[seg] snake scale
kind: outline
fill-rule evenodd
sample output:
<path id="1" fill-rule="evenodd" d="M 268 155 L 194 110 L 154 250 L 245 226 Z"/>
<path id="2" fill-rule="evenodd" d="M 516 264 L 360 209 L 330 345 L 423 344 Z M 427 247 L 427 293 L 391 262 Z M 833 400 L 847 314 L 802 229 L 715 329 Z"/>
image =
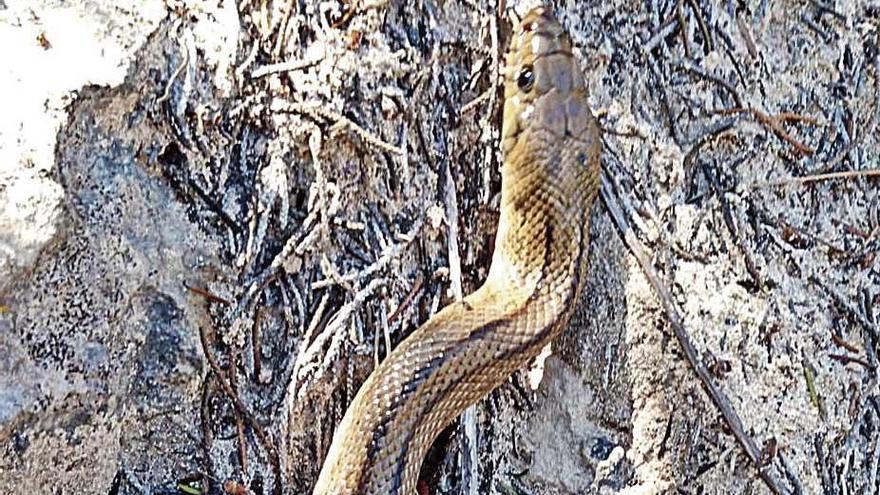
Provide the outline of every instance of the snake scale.
<path id="1" fill-rule="evenodd" d="M 314 495 L 413 495 L 424 455 L 440 431 L 468 407 L 497 387 L 560 333 L 567 323 L 583 286 L 587 262 L 590 209 L 597 196 L 599 180 L 600 132 L 587 103 L 588 90 L 572 52 L 570 38 L 547 8 L 532 9 L 516 27 L 507 57 L 502 132 L 503 161 L 500 213 L 494 251 L 487 279 L 479 289 L 437 313 L 398 345 L 364 382 L 337 428 L 314 491 Z"/>

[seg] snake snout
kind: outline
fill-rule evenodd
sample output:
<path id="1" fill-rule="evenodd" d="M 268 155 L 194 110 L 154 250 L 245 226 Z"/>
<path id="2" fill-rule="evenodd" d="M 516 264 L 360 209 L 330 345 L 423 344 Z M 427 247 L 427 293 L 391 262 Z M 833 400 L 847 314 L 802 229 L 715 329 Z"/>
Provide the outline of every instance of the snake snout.
<path id="1" fill-rule="evenodd" d="M 550 8 L 545 6 L 539 6 L 530 10 L 523 18 L 520 23 L 521 29 L 524 32 L 539 30 L 543 27 L 556 25 L 558 31 L 562 30 L 555 16 Z"/>

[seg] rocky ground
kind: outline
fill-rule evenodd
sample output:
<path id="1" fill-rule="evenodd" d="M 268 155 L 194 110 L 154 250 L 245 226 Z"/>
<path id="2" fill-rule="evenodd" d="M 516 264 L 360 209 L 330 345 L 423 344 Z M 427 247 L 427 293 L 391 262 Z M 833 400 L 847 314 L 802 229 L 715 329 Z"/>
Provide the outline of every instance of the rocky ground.
<path id="1" fill-rule="evenodd" d="M 487 272 L 497 214 L 500 98 L 496 84 L 512 19 L 536 2 L 260 1 L 0 1 L 0 41 L 5 48 L 0 76 L 0 450 L 0 485 L 20 493 L 308 493 L 344 408 L 378 359 L 460 290 L 474 290 Z M 436 494 L 703 493 L 770 493 L 759 468 L 786 493 L 878 493 L 880 454 L 880 399 L 877 382 L 880 225 L 879 3 L 840 1 L 622 1 L 560 2 L 554 7 L 573 38 L 604 132 L 603 166 L 627 220 L 708 372 L 760 454 L 750 459 L 688 362 L 658 297 L 602 202 L 593 211 L 590 279 L 572 324 L 546 360 L 519 373 L 440 437 L 421 472 L 422 486 Z"/>

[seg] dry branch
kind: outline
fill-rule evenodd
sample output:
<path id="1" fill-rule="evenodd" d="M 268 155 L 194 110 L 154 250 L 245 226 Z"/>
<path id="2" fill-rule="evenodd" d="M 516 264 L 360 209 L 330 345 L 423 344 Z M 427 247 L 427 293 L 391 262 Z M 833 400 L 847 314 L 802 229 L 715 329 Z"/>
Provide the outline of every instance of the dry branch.
<path id="1" fill-rule="evenodd" d="M 239 414 L 253 431 L 267 455 L 273 470 L 274 478 L 272 495 L 281 495 L 281 474 L 279 454 L 271 438 L 265 431 L 247 407 L 242 401 L 230 383 L 224 377 L 228 375 L 222 369 L 211 351 L 211 340 L 209 336 L 207 325 L 199 325 L 200 339 L 203 352 L 217 382 L 227 397 L 232 403 L 237 414 Z"/>
<path id="2" fill-rule="evenodd" d="M 703 363 L 686 330 L 668 288 L 660 280 L 653 268 L 644 247 L 634 234 L 618 205 L 617 195 L 607 178 L 603 174 L 601 192 L 606 205 L 625 243 L 638 262 L 642 270 L 658 297 L 666 313 L 668 320 L 689 364 L 696 374 L 713 403 L 722 415 L 735 438 L 769 489 L 777 495 L 782 495 L 788 493 L 779 483 L 774 475 L 763 466 L 762 454 L 752 438 L 746 433 L 741 420 L 724 393 L 714 384 L 710 372 Z"/>

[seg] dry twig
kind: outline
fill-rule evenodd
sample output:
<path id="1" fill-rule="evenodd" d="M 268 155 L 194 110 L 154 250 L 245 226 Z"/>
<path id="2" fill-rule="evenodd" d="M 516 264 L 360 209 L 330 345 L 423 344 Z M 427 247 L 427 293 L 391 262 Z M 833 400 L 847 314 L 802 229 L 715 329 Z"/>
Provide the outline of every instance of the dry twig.
<path id="1" fill-rule="evenodd" d="M 410 290 L 396 308 L 387 319 L 387 324 L 392 325 L 403 313 L 410 305 L 418 293 L 420 292 L 424 282 L 424 276 L 418 275 L 412 285 Z"/>
<path id="2" fill-rule="evenodd" d="M 314 66 L 320 63 L 321 59 L 309 59 L 305 60 L 295 60 L 270 64 L 258 67 L 251 74 L 251 79 L 256 79 L 264 77 L 268 75 L 284 72 L 300 71 Z"/>
<path id="3" fill-rule="evenodd" d="M 179 44 L 181 52 L 183 55 L 183 59 L 171 76 L 167 82 L 162 95 L 156 100 L 156 104 L 161 104 L 170 99 L 173 85 L 182 72 L 186 69 L 190 61 L 190 51 L 185 44 L 186 38 L 181 38 Z"/>
<path id="4" fill-rule="evenodd" d="M 739 234 L 729 203 L 712 168 L 706 162 L 701 163 L 703 171 L 722 207 L 722 215 L 725 223 L 734 241 L 734 243 L 739 249 L 744 258 L 746 268 L 758 290 L 763 287 L 763 282 L 752 256 L 745 243 Z"/>
<path id="5" fill-rule="evenodd" d="M 742 113 L 750 114 L 756 121 L 770 130 L 778 137 L 793 147 L 799 153 L 803 155 L 813 155 L 813 149 L 802 143 L 792 136 L 780 125 L 780 121 L 797 121 L 815 124 L 815 119 L 786 112 L 771 116 L 759 110 L 752 108 L 741 108 L 723 109 L 713 112 L 718 114 L 727 115 Z"/>
<path id="6" fill-rule="evenodd" d="M 660 28 L 659 30 L 644 43 L 643 48 L 645 53 L 652 51 L 656 47 L 679 26 L 679 21 L 678 17 L 670 17 Z"/>
<path id="7" fill-rule="evenodd" d="M 721 77 L 717 76 L 706 71 L 686 58 L 673 63 L 674 66 L 680 69 L 691 73 L 709 81 L 721 87 L 731 95 L 737 107 L 742 107 L 742 100 L 735 88 L 728 82 Z"/>
<path id="8" fill-rule="evenodd" d="M 372 296 L 374 292 L 387 283 L 387 278 L 377 278 L 370 281 L 366 286 L 355 293 L 350 301 L 339 310 L 312 343 L 305 341 L 299 354 L 296 359 L 295 370 L 291 390 L 295 390 L 298 397 L 302 396 L 302 392 L 306 389 L 308 384 L 318 380 L 331 365 L 339 353 L 348 334 L 343 330 L 356 310 L 360 308 L 367 299 Z M 327 344 L 327 350 L 322 358 L 318 358 L 319 353 Z"/>
<path id="9" fill-rule="evenodd" d="M 458 242 L 458 225 L 459 219 L 457 198 L 455 184 L 448 159 L 444 161 L 445 176 L 444 199 L 447 222 L 447 245 L 450 283 L 454 300 L 459 301 L 463 300 L 462 278 L 460 252 Z M 468 494 L 476 495 L 479 484 L 477 453 L 476 405 L 472 405 L 463 412 L 460 419 L 463 429 L 460 471 L 462 489 Z"/>
<path id="10" fill-rule="evenodd" d="M 709 53 L 715 49 L 714 45 L 714 41 L 702 15 L 701 9 L 695 0 L 687 0 L 697 20 L 699 26 L 704 38 L 704 42 L 707 44 L 705 53 Z"/>
<path id="11" fill-rule="evenodd" d="M 824 2 L 817 0 L 809 0 L 809 2 L 815 6 L 820 13 L 827 13 L 831 15 L 844 23 L 847 22 L 847 17 L 843 14 L 839 12 L 829 5 Z"/>
<path id="12" fill-rule="evenodd" d="M 763 182 L 759 182 L 752 185 L 751 188 L 754 189 L 783 186 L 793 184 L 804 184 L 823 181 L 833 180 L 850 179 L 862 177 L 880 177 L 880 169 L 870 169 L 868 170 L 862 170 L 839 172 L 819 174 L 800 177 L 794 177 L 775 181 Z"/>
<path id="13" fill-rule="evenodd" d="M 314 118 L 322 118 L 332 121 L 335 125 L 349 130 L 360 138 L 366 143 L 383 151 L 402 156 L 406 153 L 405 149 L 386 142 L 376 135 L 368 131 L 343 115 L 326 107 L 322 104 L 318 103 L 305 103 L 275 102 L 272 106 L 272 111 L 283 112 L 298 113 L 312 116 Z"/>
<path id="14" fill-rule="evenodd" d="M 870 317 L 864 313 L 858 308 L 852 306 L 850 303 L 851 298 L 846 297 L 815 276 L 811 276 L 810 281 L 822 288 L 833 300 L 842 309 L 867 332 L 871 338 L 873 347 L 880 342 L 880 330 Z"/>
<path id="15" fill-rule="evenodd" d="M 640 265 L 642 270 L 658 297 L 676 337 L 691 367 L 695 372 L 710 398 L 725 420 L 732 433 L 763 480 L 771 491 L 778 495 L 787 494 L 773 474 L 762 466 L 762 454 L 752 438 L 746 433 L 741 420 L 722 391 L 715 385 L 709 372 L 691 341 L 684 327 L 669 290 L 660 280 L 656 274 L 642 244 L 635 236 L 619 207 L 617 197 L 607 178 L 603 174 L 601 192 L 606 205 L 625 243 Z"/>
<path id="16" fill-rule="evenodd" d="M 352 273 L 315 281 L 311 286 L 312 289 L 319 289 L 328 287 L 337 284 L 346 285 L 352 282 L 365 280 L 369 279 L 372 275 L 386 268 L 388 264 L 399 256 L 417 237 L 423 225 L 423 221 L 420 217 L 414 223 L 411 229 L 405 234 L 400 234 L 396 236 L 402 240 L 399 243 L 386 246 L 382 251 L 377 260 L 365 268 Z"/>
<path id="17" fill-rule="evenodd" d="M 281 495 L 281 472 L 279 455 L 271 439 L 250 411 L 241 400 L 229 382 L 224 378 L 227 374 L 223 370 L 210 350 L 211 340 L 208 334 L 208 326 L 200 325 L 199 330 L 202 349 L 217 382 L 227 397 L 232 403 L 237 413 L 241 415 L 253 431 L 268 457 L 272 467 L 274 478 L 273 495 Z"/>
<path id="18" fill-rule="evenodd" d="M 190 286 L 184 282 L 184 287 L 190 292 L 200 296 L 211 302 L 220 303 L 226 305 L 232 305 L 231 301 L 216 295 L 207 290 L 196 287 Z"/>

